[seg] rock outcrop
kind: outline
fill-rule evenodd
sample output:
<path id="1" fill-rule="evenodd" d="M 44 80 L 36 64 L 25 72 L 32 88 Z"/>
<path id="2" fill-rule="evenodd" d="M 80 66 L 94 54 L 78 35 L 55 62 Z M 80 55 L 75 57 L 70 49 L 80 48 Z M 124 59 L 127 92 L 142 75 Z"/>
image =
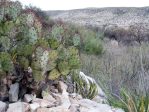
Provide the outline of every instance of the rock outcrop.
<path id="1" fill-rule="evenodd" d="M 42 90 L 42 97 L 40 98 L 38 98 L 32 94 L 25 94 L 23 99 L 18 100 L 14 103 L 11 103 L 11 101 L 8 105 L 8 110 L 7 108 L 7 104 L 3 102 L 0 102 L 0 112 L 124 112 L 123 110 L 114 108 L 108 105 L 109 104 L 104 104 L 99 100 L 102 100 L 102 97 L 100 97 L 101 94 L 104 95 L 106 94 L 101 90 L 98 92 L 102 92 L 93 98 L 93 100 L 84 98 L 82 98 L 82 96 L 76 93 L 67 93 L 68 85 L 61 81 L 58 81 L 58 85 L 57 86 L 58 92 L 55 92 Z M 79 73 L 83 74 L 84 78 L 85 78 L 89 77 L 87 76 L 82 72 Z M 13 96 L 17 96 L 18 94 L 18 92 L 16 92 Z M 91 79 L 89 80 L 94 80 L 92 79 Z M 11 85 L 14 86 L 14 84 Z M 15 100 L 17 99 L 15 98 L 14 98 Z M 13 90 L 15 90 L 14 88 Z"/>

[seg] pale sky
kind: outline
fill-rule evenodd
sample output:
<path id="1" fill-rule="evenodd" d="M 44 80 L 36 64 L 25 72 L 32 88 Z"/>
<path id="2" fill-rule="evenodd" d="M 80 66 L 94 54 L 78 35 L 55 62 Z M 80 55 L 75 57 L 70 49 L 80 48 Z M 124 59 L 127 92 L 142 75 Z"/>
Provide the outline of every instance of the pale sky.
<path id="1" fill-rule="evenodd" d="M 64 10 L 75 9 L 91 7 L 100 7 L 98 8 L 103 7 L 138 7 L 149 6 L 149 0 L 18 0 L 19 1 L 23 4 L 25 5 L 29 5 L 30 4 L 34 6 L 36 6 L 42 9 L 43 10 Z M 13 0 L 15 1 L 17 0 L 15 0 Z"/>

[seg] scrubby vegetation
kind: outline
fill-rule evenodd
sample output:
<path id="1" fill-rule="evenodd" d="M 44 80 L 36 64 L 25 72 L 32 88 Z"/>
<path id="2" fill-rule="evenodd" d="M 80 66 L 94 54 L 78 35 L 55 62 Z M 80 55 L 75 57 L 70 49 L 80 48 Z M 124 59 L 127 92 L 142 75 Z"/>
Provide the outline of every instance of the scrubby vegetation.
<path id="1" fill-rule="evenodd" d="M 80 69 L 87 74 L 95 78 L 98 83 L 104 90 L 107 94 L 109 98 L 109 103 L 114 106 L 123 108 L 127 112 L 148 112 L 149 98 L 148 100 L 149 84 L 148 72 L 149 64 L 149 59 L 148 55 L 149 49 L 149 45 L 144 43 L 137 46 L 119 46 L 115 47 L 110 44 L 110 40 L 104 42 L 105 39 L 103 34 L 83 27 L 77 26 L 70 24 L 63 23 L 62 21 L 56 21 L 50 20 L 48 16 L 43 12 L 39 9 L 34 7 L 26 7 L 24 10 L 19 2 L 15 2 L 7 1 L 0 5 L 0 80 L 2 80 L 8 76 L 15 76 L 20 78 L 20 73 L 24 78 L 27 71 L 31 68 L 33 74 L 34 80 L 31 82 L 39 85 L 42 80 L 46 81 L 48 80 L 53 81 L 61 79 L 61 78 L 66 79 L 67 75 L 72 76 L 73 81 L 76 83 L 77 92 L 83 95 L 83 97 L 92 99 L 97 93 L 97 89 L 96 85 L 93 81 L 89 81 L 91 87 L 87 87 L 86 83 L 77 75 Z M 118 37 L 125 34 L 125 30 L 119 29 L 119 33 Z M 124 88 L 131 94 L 120 90 Z M 141 35 L 136 39 L 140 42 Z M 137 32 L 137 37 L 141 33 Z M 20 83 L 22 81 L 22 79 L 19 79 Z"/>
<path id="2" fill-rule="evenodd" d="M 87 29 L 79 27 L 69 24 L 65 24 L 61 21 L 54 21 L 50 20 L 48 16 L 44 12 L 39 9 L 35 7 L 26 7 L 24 10 L 19 2 L 6 1 L 2 3 L 4 4 L 0 4 L 0 72 L 1 82 L 5 77 L 13 76 L 17 77 L 19 81 L 23 81 L 23 77 L 26 77 L 26 71 L 32 70 L 33 74 L 32 74 L 34 79 L 31 83 L 34 85 L 40 85 L 40 82 L 44 80 L 58 80 L 63 77 L 67 77 L 67 75 L 75 73 L 74 71 L 80 69 L 81 65 L 80 56 L 79 57 L 80 52 L 88 53 L 98 55 L 96 54 L 101 54 L 103 49 L 101 44 L 99 38 L 97 38 L 96 33 Z M 38 87 L 33 87 L 34 89 L 38 89 Z M 93 96 L 98 93 L 92 93 Z M 90 96 L 86 95 L 86 97 L 92 97 L 90 94 Z M 95 86 L 93 90 L 97 88 Z"/>

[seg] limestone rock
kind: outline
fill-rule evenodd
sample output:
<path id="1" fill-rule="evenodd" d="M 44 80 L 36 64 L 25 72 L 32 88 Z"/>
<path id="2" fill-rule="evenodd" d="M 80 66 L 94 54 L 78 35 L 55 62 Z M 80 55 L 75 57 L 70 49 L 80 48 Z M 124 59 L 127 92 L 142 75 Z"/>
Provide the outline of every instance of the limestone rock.
<path id="1" fill-rule="evenodd" d="M 82 96 L 76 93 L 71 93 L 73 94 L 69 94 L 69 95 L 71 98 L 79 100 L 83 99 Z"/>
<path id="2" fill-rule="evenodd" d="M 79 112 L 79 105 L 77 104 L 72 104 L 69 109 L 70 112 Z"/>
<path id="3" fill-rule="evenodd" d="M 59 92 L 63 93 L 61 92 L 66 91 L 67 91 L 67 86 L 64 82 L 60 81 L 58 83 L 58 88 Z"/>
<path id="4" fill-rule="evenodd" d="M 80 105 L 80 112 L 114 112 L 112 111 L 110 106 L 106 104 L 100 104 L 95 102 L 88 99 L 84 99 L 79 101 Z"/>
<path id="5" fill-rule="evenodd" d="M 16 102 L 18 99 L 19 88 L 19 84 L 18 83 L 14 83 L 16 84 L 12 84 L 10 87 L 9 94 L 9 101 L 12 102 Z"/>
<path id="6" fill-rule="evenodd" d="M 55 106 L 54 102 L 51 102 L 47 100 L 36 98 L 33 100 L 33 105 L 34 103 L 37 104 L 35 103 L 39 104 L 39 107 L 51 107 Z"/>
<path id="7" fill-rule="evenodd" d="M 24 101 L 28 103 L 32 101 L 34 97 L 34 96 L 29 94 L 25 94 L 24 97 Z"/>
<path id="8" fill-rule="evenodd" d="M 48 112 L 71 112 L 69 110 L 62 106 L 57 107 L 49 108 Z"/>
<path id="9" fill-rule="evenodd" d="M 45 91 L 42 91 L 42 96 L 44 100 L 48 100 L 50 103 L 51 101 L 51 103 L 56 101 L 55 98 L 54 99 L 52 95 L 49 95 L 51 94 Z"/>
<path id="10" fill-rule="evenodd" d="M 37 109 L 38 108 L 41 106 L 37 103 L 32 103 L 34 104 L 30 104 L 30 108 L 31 112 L 35 112 Z"/>
<path id="11" fill-rule="evenodd" d="M 7 111 L 8 112 L 25 112 L 25 106 L 23 102 L 18 102 L 10 104 L 9 103 L 9 107 Z"/>
<path id="12" fill-rule="evenodd" d="M 36 112 L 49 112 L 49 109 L 47 108 L 38 108 Z"/>
<path id="13" fill-rule="evenodd" d="M 1 101 L 0 102 L 0 112 L 5 112 L 7 107 L 7 104 Z"/>
<path id="14" fill-rule="evenodd" d="M 62 105 L 60 105 L 67 109 L 70 107 L 71 103 L 69 99 L 68 93 L 67 92 L 63 92 L 61 98 Z"/>

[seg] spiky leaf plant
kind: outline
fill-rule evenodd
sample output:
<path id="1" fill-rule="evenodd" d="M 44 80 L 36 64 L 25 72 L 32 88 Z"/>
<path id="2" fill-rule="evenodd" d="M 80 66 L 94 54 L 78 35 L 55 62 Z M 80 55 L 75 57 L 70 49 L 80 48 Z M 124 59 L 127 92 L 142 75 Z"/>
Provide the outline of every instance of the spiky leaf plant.
<path id="1" fill-rule="evenodd" d="M 99 88 L 97 84 L 94 79 L 88 76 L 83 73 L 78 71 L 79 70 L 74 70 L 76 71 L 72 71 L 72 78 L 74 82 L 76 85 L 76 92 L 80 94 L 85 98 L 87 98 L 91 99 L 95 97 L 97 94 L 98 96 Z"/>
<path id="2" fill-rule="evenodd" d="M 113 96 L 109 96 L 109 102 L 112 106 L 117 107 L 124 109 L 125 112 L 149 112 L 149 97 L 148 95 L 144 96 L 136 96 L 131 94 L 127 92 L 125 91 L 127 90 L 122 89 L 121 92 L 121 96 L 120 96 L 113 94 L 111 95 Z"/>

